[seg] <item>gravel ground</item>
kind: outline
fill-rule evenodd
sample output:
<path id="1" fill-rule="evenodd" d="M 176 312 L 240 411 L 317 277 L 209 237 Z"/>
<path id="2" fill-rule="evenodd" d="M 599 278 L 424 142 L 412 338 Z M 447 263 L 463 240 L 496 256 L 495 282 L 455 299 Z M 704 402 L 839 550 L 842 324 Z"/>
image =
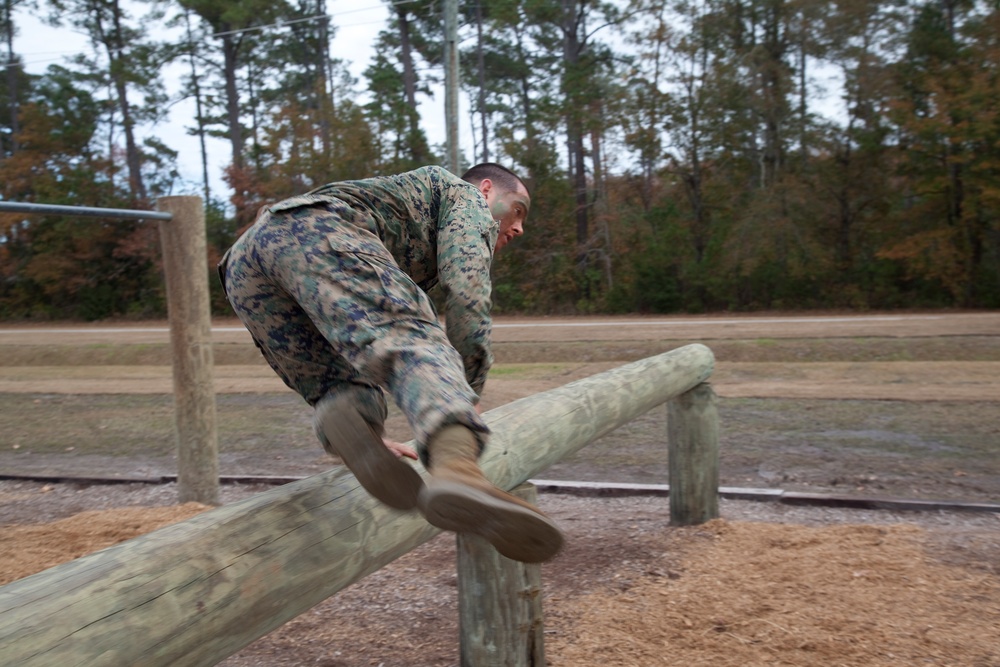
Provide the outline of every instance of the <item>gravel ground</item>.
<path id="1" fill-rule="evenodd" d="M 596 497 L 541 493 L 538 504 L 558 522 L 567 536 L 566 548 L 552 561 L 542 565 L 548 664 L 609 667 L 665 664 L 629 653 L 634 649 L 662 651 L 662 630 L 715 641 L 720 614 L 735 630 L 753 623 L 787 623 L 787 613 L 802 619 L 823 615 L 808 592 L 831 586 L 825 561 L 842 554 L 853 559 L 848 572 L 872 573 L 870 585 L 834 589 L 848 597 L 840 603 L 844 624 L 822 632 L 801 623 L 793 646 L 760 643 L 760 653 L 736 653 L 726 644 L 707 650 L 708 642 L 695 641 L 692 654 L 681 663 L 698 667 L 759 664 L 775 651 L 789 657 L 802 646 L 824 646 L 825 657 L 812 652 L 816 662 L 790 662 L 785 664 L 828 664 L 827 657 L 849 667 L 891 667 L 914 662 L 878 661 L 870 650 L 841 653 L 838 641 L 879 642 L 852 627 L 870 603 L 913 591 L 892 582 L 893 568 L 928 554 L 929 563 L 910 578 L 934 582 L 941 566 L 966 577 L 954 586 L 908 603 L 923 612 L 918 630 L 952 616 L 971 613 L 989 626 L 1000 545 L 1000 514 L 964 512 L 896 512 L 782 505 L 774 502 L 722 500 L 719 505 L 725 524 L 681 529 L 669 526 L 669 499 L 654 496 Z M 219 663 L 225 667 L 288 667 L 312 664 L 334 667 L 409 666 L 418 654 L 421 666 L 454 667 L 458 665 L 457 585 L 454 536 L 442 534 Z M 102 485 L 0 481 L 0 531 L 32 530 L 33 539 L 57 546 L 68 541 L 64 534 L 37 532 L 42 524 L 70 517 L 75 526 L 94 520 L 94 513 L 77 518 L 80 511 L 101 510 L 111 518 L 117 508 L 167 508 L 176 504 L 177 485 L 127 484 Z M 725 533 L 750 525 L 753 539 L 730 545 L 728 560 L 712 572 L 748 574 L 739 583 L 765 582 L 763 590 L 732 591 L 733 601 L 752 599 L 774 610 L 763 620 L 756 611 L 719 613 L 719 605 L 701 604 L 701 590 L 712 590 L 726 610 L 728 591 L 711 573 L 703 582 L 689 581 L 702 554 L 713 554 L 726 545 Z M 624 618 L 636 599 L 643 604 L 654 604 L 662 593 L 648 586 L 676 580 L 697 591 L 686 601 L 680 627 L 675 607 L 660 604 L 642 615 L 648 626 L 626 627 L 624 638 L 599 639 L 611 620 Z M 995 654 L 977 645 L 961 657 L 945 646 L 954 660 L 927 665 L 992 665 Z M 895 610 L 901 616 L 883 620 L 892 640 L 905 650 L 913 648 L 908 628 L 893 630 L 905 621 L 906 609 Z M 221 502 L 232 503 L 273 487 L 265 485 L 222 485 Z M 783 600 L 779 592 L 790 577 L 780 556 L 794 559 L 802 571 L 792 585 L 806 594 Z M 581 639 L 599 642 L 599 649 L 615 652 L 609 656 L 569 657 Z M 895 551 L 913 525 L 922 529 L 920 551 Z M 777 553 L 778 566 L 766 571 L 745 558 L 747 553 Z M 938 607 L 936 600 L 957 595 L 964 604 L 958 611 Z M 880 537 L 869 539 L 873 525 L 905 534 L 887 533 L 885 547 Z M 868 612 L 864 624 L 878 623 L 885 610 Z M 774 534 L 775 526 L 787 526 L 790 533 Z M 984 581 L 985 593 L 968 589 Z M 848 534 L 829 533 L 842 525 Z M 823 548 L 810 556 L 801 549 Z"/>

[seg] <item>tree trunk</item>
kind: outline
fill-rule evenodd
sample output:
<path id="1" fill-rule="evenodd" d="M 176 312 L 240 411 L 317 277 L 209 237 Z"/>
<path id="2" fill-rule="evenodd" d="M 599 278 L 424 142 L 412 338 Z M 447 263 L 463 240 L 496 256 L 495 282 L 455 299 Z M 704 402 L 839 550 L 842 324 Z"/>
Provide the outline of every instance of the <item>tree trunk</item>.
<path id="1" fill-rule="evenodd" d="M 320 138 L 324 160 L 329 160 L 332 153 L 330 114 L 326 112 L 330 103 L 332 92 L 332 75 L 328 54 L 330 53 L 329 20 L 326 16 L 326 0 L 318 0 L 314 14 L 325 16 L 320 21 L 316 53 L 317 79 L 315 85 L 315 92 L 317 99 L 316 109 L 319 114 Z"/>
<path id="2" fill-rule="evenodd" d="M 486 107 L 485 94 L 485 67 L 483 47 L 483 22 L 481 0 L 476 0 L 477 44 L 479 96 L 478 100 L 482 131 L 482 162 L 489 162 L 488 133 L 488 115 Z"/>
<path id="3" fill-rule="evenodd" d="M 400 54 L 403 71 L 404 94 L 407 102 L 409 113 L 409 137 L 407 144 L 411 159 L 417 163 L 423 163 L 426 157 L 422 148 L 422 142 L 417 139 L 420 133 L 416 96 L 416 75 L 413 60 L 412 46 L 410 38 L 410 24 L 407 9 L 397 5 L 396 9 L 400 35 Z"/>
<path id="4" fill-rule="evenodd" d="M 579 59 L 582 47 L 579 39 L 576 0 L 563 0 L 564 69 L 564 100 L 567 105 L 566 113 L 567 125 L 567 141 L 569 168 L 574 189 L 577 253 L 576 262 L 581 278 L 585 275 L 588 264 L 587 246 L 589 237 L 588 199 L 582 124 L 576 89 L 580 82 L 575 79 L 579 76 Z M 586 286 L 584 297 L 588 296 Z"/>
<path id="5" fill-rule="evenodd" d="M 125 48 L 122 37 L 120 6 L 116 0 L 112 5 L 113 31 L 105 45 L 108 52 L 111 76 L 113 80 L 119 108 L 122 114 L 122 123 L 126 144 L 126 160 L 129 176 L 129 191 L 134 201 L 142 202 L 148 199 L 141 172 L 142 159 L 135 141 L 134 130 L 134 123 L 127 97 L 127 87 L 121 65 Z"/>
<path id="6" fill-rule="evenodd" d="M 524 121 L 524 125 L 526 141 L 530 147 L 534 144 L 536 134 L 533 119 L 533 109 L 531 95 L 531 83 L 528 76 L 526 75 L 521 77 L 519 81 L 520 93 L 520 99 Z M 518 24 L 512 27 L 515 30 L 518 59 L 522 62 L 527 62 L 528 55 L 524 46 L 524 35 Z"/>
<path id="7" fill-rule="evenodd" d="M 400 35 L 401 61 L 403 68 L 403 74 L 404 94 L 409 105 L 414 108 L 416 104 L 416 79 L 412 56 L 412 46 L 410 40 L 410 29 L 407 9 L 397 5 L 396 9 Z"/>
<path id="8" fill-rule="evenodd" d="M 807 78 L 806 72 L 807 64 L 806 41 L 807 37 L 805 21 L 803 17 L 801 31 L 801 42 L 799 46 L 799 65 L 798 69 L 799 105 L 800 138 L 799 142 L 800 158 L 803 170 L 808 163 L 808 139 L 807 135 L 808 117 L 808 101 Z"/>
<path id="9" fill-rule="evenodd" d="M 192 81 L 192 89 L 194 93 L 196 108 L 197 135 L 199 140 L 203 182 L 203 192 L 205 204 L 207 207 L 211 200 L 211 193 L 209 181 L 205 123 L 202 104 L 202 99 L 199 76 L 196 68 L 195 57 L 195 43 L 192 37 L 190 21 L 190 12 L 185 9 L 184 13 L 189 49 L 189 59 Z"/>
<path id="10" fill-rule="evenodd" d="M 595 223 L 598 227 L 604 243 L 602 258 L 606 284 L 606 289 L 610 290 L 613 286 L 612 244 L 608 208 L 604 162 L 602 145 L 603 141 L 602 132 L 604 127 L 603 120 L 603 101 L 598 95 L 589 101 L 590 116 L 593 121 L 590 128 L 591 160 L 593 171 L 593 206 L 596 218 Z"/>
<path id="11" fill-rule="evenodd" d="M 259 134 L 258 103 L 257 92 L 255 86 L 256 75 L 253 66 L 253 59 L 248 59 L 246 68 L 247 88 L 249 95 L 249 105 L 251 117 L 250 129 L 251 153 L 254 168 L 261 170 L 261 157 L 259 147 Z"/>
<path id="12" fill-rule="evenodd" d="M 591 120 L 590 137 L 592 154 L 591 159 L 593 170 L 593 177 L 595 200 L 603 200 L 605 196 L 605 172 L 603 164 L 602 138 L 603 122 L 603 99 L 595 95 L 589 102 L 588 106 Z"/>
<path id="13" fill-rule="evenodd" d="M 588 264 L 587 248 L 589 237 L 589 220 L 585 157 L 582 134 L 578 120 L 568 132 L 568 137 L 573 164 L 571 169 L 575 196 L 575 214 L 576 224 L 577 260 L 578 268 L 582 275 L 586 271 Z"/>
<path id="14" fill-rule="evenodd" d="M 783 10 L 776 2 L 767 10 L 767 22 L 764 28 L 764 48 L 767 58 L 760 75 L 763 101 L 762 113 L 764 117 L 764 146 L 763 161 L 764 165 L 763 182 L 767 187 L 776 183 L 778 175 L 782 170 L 784 159 L 782 142 L 783 126 L 785 119 L 785 107 L 787 103 L 785 95 L 785 82 L 782 73 L 787 45 L 783 30 Z"/>
<path id="15" fill-rule="evenodd" d="M 8 91 L 8 99 L 11 135 L 9 148 L 5 150 L 0 143 L 0 159 L 5 156 L 4 153 L 8 150 L 10 154 L 16 153 L 18 148 L 19 125 L 18 121 L 19 109 L 17 85 L 17 73 L 13 48 L 13 37 L 14 29 L 12 0 L 4 0 L 4 24 L 6 33 L 7 51 L 7 58 L 6 75 Z"/>
<path id="16" fill-rule="evenodd" d="M 225 81 L 227 120 L 232 153 L 232 166 L 237 169 L 242 169 L 243 165 L 244 141 L 240 119 L 240 110 L 237 81 L 239 41 L 234 41 L 232 34 L 223 34 L 224 77 Z M 228 31 L 231 27 L 224 25 L 223 31 Z"/>

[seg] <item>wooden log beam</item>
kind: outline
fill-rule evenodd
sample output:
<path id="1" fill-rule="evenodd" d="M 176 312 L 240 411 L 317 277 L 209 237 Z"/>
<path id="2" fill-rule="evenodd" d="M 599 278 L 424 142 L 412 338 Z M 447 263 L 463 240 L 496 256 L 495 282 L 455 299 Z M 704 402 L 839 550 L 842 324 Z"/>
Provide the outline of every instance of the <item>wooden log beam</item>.
<path id="1" fill-rule="evenodd" d="M 417 516 L 395 512 L 368 496 L 349 473 L 332 470 L 204 513 L 193 518 L 56 567 L 0 588 L 0 664 L 21 666 L 84 665 L 212 665 L 357 580 L 387 564 L 437 533 Z"/>
<path id="2" fill-rule="evenodd" d="M 496 485 L 511 490 L 589 443 L 650 410 L 690 390 L 709 378 L 714 368 L 714 357 L 710 349 L 701 344 L 692 344 L 571 383 L 559 388 L 514 401 L 489 412 L 486 419 L 493 432 L 480 462 L 485 472 Z"/>
<path id="3" fill-rule="evenodd" d="M 367 495 L 351 475 L 337 469 L 206 512 L 194 518 L 0 587 L 0 664 L 33 667 L 57 665 L 99 665 L 190 666 L 213 665 L 345 587 L 404 554 L 438 533 L 418 515 L 390 510 Z M 604 433 L 694 387 L 710 376 L 714 361 L 710 349 L 693 344 L 509 404 L 486 414 L 493 435 L 482 460 L 485 473 L 506 489 L 512 489 Z"/>

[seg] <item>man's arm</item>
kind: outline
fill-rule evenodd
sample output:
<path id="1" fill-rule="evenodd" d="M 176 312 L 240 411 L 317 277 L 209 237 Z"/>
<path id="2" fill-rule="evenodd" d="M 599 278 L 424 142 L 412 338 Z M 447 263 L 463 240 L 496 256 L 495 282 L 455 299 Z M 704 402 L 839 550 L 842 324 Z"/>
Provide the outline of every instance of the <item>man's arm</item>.
<path id="1" fill-rule="evenodd" d="M 453 186 L 443 197 L 438 238 L 438 269 L 439 281 L 445 293 L 445 307 L 446 329 L 449 340 L 462 356 L 467 380 L 474 391 L 481 395 L 493 358 L 490 347 L 491 335 L 491 291 L 490 268 L 492 257 L 492 242 L 495 238 L 494 222 L 483 198 L 473 186 Z"/>

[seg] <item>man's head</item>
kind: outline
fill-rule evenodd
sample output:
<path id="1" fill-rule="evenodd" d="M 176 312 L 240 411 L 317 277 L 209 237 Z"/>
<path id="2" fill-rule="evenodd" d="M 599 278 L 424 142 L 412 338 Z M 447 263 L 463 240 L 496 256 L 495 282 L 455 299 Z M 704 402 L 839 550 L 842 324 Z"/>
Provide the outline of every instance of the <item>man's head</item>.
<path id="1" fill-rule="evenodd" d="M 524 183 L 518 176 L 508 169 L 495 163 L 481 163 L 471 168 L 463 175 L 462 179 L 477 186 L 485 197 L 493 218 L 501 224 L 494 252 L 498 251 L 515 237 L 523 234 L 523 224 L 526 219 L 530 206 L 530 196 Z"/>

